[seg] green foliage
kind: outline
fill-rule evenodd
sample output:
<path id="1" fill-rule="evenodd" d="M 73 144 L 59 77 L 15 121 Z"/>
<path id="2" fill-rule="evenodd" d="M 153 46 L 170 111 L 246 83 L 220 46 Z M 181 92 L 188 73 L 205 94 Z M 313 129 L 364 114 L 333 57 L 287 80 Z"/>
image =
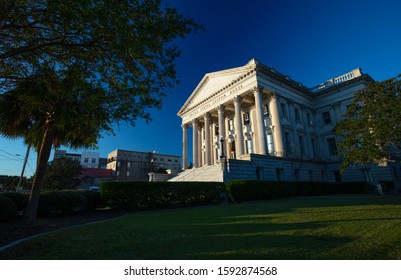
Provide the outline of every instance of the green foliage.
<path id="1" fill-rule="evenodd" d="M 102 182 L 100 191 L 102 199 L 110 206 L 125 209 L 139 209 L 141 208 L 150 209 L 176 207 L 200 205 L 220 202 L 224 197 L 225 192 L 224 187 L 224 183 L 216 182 L 157 182 L 135 181 L 127 181 L 125 182 Z"/>
<path id="2" fill-rule="evenodd" d="M 1 195 L 9 198 L 15 203 L 17 211 L 23 211 L 25 208 L 27 204 L 29 196 L 26 194 L 19 193 L 13 192 L 7 192 L 5 193 L 1 193 Z"/>
<path id="3" fill-rule="evenodd" d="M 256 200 L 273 199 L 287 197 L 295 195 L 296 190 L 294 184 L 288 182 L 280 181 L 274 181 L 252 180 L 234 180 L 226 182 L 226 187 L 230 197 L 233 201 L 238 202 L 250 200 Z"/>
<path id="4" fill-rule="evenodd" d="M 80 163 L 75 160 L 67 158 L 61 158 L 53 161 L 48 164 L 45 175 L 43 186 L 44 189 L 54 190 L 71 189 L 76 188 L 80 184 L 80 180 L 78 177 L 80 174 L 82 169 Z"/>
<path id="5" fill-rule="evenodd" d="M 2 194 L 0 196 L 0 222 L 6 221 L 16 217 L 17 209 L 16 205 L 15 204 L 12 199 Z"/>
<path id="6" fill-rule="evenodd" d="M 113 133 L 114 123 L 127 122 L 134 125 L 138 117 L 150 121 L 149 109 L 160 108 L 162 99 L 178 82 L 174 62 L 181 52 L 172 41 L 178 37 L 183 37 L 201 28 L 193 20 L 162 4 L 160 0 L 138 1 L 73 1 L 23 0 L 17 2 L 0 0 L 0 51 L 0 135 L 12 138 L 22 137 L 28 143 L 33 145 L 38 152 L 38 161 L 35 179 L 32 186 L 32 195 L 25 213 L 26 219 L 33 220 L 36 213 L 37 204 L 52 144 L 69 146 L 73 148 L 92 147 L 97 144 L 102 132 Z"/>
<path id="7" fill-rule="evenodd" d="M 226 185 L 227 191 L 232 201 L 239 202 L 243 201 L 258 200 L 273 199 L 294 196 L 309 196 L 318 195 L 341 194 L 355 194 L 372 193 L 372 186 L 365 182 L 344 182 L 340 183 L 299 181 L 274 181 L 252 180 L 233 180 L 227 182 Z"/>
<path id="8" fill-rule="evenodd" d="M 78 193 L 84 196 L 86 200 L 87 204 L 87 209 L 89 210 L 93 210 L 100 206 L 101 202 L 101 200 L 100 193 L 96 191 L 84 190 L 80 190 L 82 191 L 78 191 Z"/>
<path id="9" fill-rule="evenodd" d="M 392 158 L 401 158 L 401 97 L 401 74 L 400 76 L 381 82 L 373 83 L 369 84 L 367 88 L 360 91 L 354 95 L 354 100 L 345 116 L 346 118 L 339 123 L 335 130 L 337 135 L 341 137 L 339 145 L 339 150 L 344 156 L 343 168 L 357 164 L 381 163 L 385 160 Z"/>
<path id="10" fill-rule="evenodd" d="M 87 202 L 84 195 L 81 194 L 77 191 L 65 191 L 53 191 L 45 192 L 40 195 L 38 210 L 38 216 L 57 216 L 71 214 L 83 211 L 87 209 Z"/>

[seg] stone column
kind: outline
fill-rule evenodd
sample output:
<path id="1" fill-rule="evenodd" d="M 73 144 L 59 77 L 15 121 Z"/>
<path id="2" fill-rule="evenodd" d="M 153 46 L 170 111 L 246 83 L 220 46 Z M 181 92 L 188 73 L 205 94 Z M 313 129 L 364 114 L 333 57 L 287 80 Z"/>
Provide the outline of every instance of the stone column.
<path id="1" fill-rule="evenodd" d="M 275 151 L 276 156 L 280 157 L 284 157 L 283 140 L 283 135 L 280 117 L 278 106 L 278 102 L 276 94 L 272 94 L 270 98 L 269 106 L 269 110 L 272 118 L 273 134 L 274 143 Z"/>
<path id="2" fill-rule="evenodd" d="M 234 98 L 235 118 L 234 124 L 235 128 L 236 140 L 235 139 L 236 151 L 236 158 L 244 154 L 244 143 L 243 128 L 242 124 L 241 105 L 241 98 L 242 97 L 238 96 Z"/>
<path id="3" fill-rule="evenodd" d="M 209 113 L 205 113 L 204 115 L 205 131 L 205 163 L 206 165 L 210 165 L 211 163 L 211 153 L 210 146 L 211 141 L 210 136 L 210 115 Z"/>
<path id="4" fill-rule="evenodd" d="M 295 110 L 294 105 L 292 99 L 288 100 L 289 110 L 289 114 L 291 125 L 292 135 L 294 147 L 290 152 L 298 156 L 301 156 L 297 153 L 300 153 L 301 149 L 300 145 L 301 145 L 298 134 L 297 129 L 297 127 L 295 115 Z M 294 149 L 295 147 L 295 151 Z"/>
<path id="5" fill-rule="evenodd" d="M 203 134 L 204 128 L 199 125 L 198 126 L 198 130 L 199 128 L 198 135 L 198 148 L 199 146 L 198 157 L 199 162 L 198 165 L 199 167 L 203 165 L 204 163 L 203 161 L 204 157 L 203 140 Z"/>
<path id="6" fill-rule="evenodd" d="M 313 159 L 314 158 L 314 154 L 313 150 L 311 137 L 310 132 L 311 134 L 310 125 L 308 122 L 307 114 L 304 106 L 301 109 L 302 123 L 305 128 L 306 146 L 306 150 L 307 156 L 309 159 Z"/>
<path id="7" fill-rule="evenodd" d="M 182 127 L 183 136 L 182 141 L 183 141 L 182 152 L 182 168 L 183 170 L 187 169 L 188 165 L 188 139 L 187 128 L 188 128 L 187 124 L 183 124 Z"/>
<path id="8" fill-rule="evenodd" d="M 218 120 L 219 132 L 219 136 L 220 154 L 218 155 L 220 158 L 221 153 L 221 149 L 224 149 L 222 150 L 225 156 L 227 156 L 226 149 L 225 150 L 226 143 L 225 145 L 226 140 L 225 129 L 225 117 L 224 112 L 225 108 L 222 104 L 217 107 L 218 111 Z M 224 145 L 221 145 L 220 140 L 223 136 L 224 141 Z"/>
<path id="9" fill-rule="evenodd" d="M 192 122 L 193 132 L 193 148 L 192 146 L 193 152 L 193 163 L 194 167 L 199 167 L 198 153 L 199 149 L 198 144 L 198 123 L 196 119 L 195 118 Z"/>
<path id="10" fill-rule="evenodd" d="M 259 87 L 254 87 L 253 92 L 255 99 L 256 119 L 256 127 L 258 134 L 257 144 L 259 148 L 259 154 L 263 154 L 264 156 L 267 152 L 266 151 L 266 138 L 264 122 L 264 117 L 262 103 L 262 99 L 260 89 Z"/>

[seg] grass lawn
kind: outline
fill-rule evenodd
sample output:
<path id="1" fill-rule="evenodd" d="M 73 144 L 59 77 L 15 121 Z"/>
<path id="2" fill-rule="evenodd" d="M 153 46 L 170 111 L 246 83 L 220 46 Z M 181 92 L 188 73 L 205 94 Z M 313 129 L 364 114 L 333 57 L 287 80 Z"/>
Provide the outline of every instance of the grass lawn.
<path id="1" fill-rule="evenodd" d="M 136 212 L 118 219 L 54 233 L 22 243 L 0 253 L 0 259 L 224 259 L 401 259 L 401 197 L 322 197 L 292 198 L 267 201 L 248 202 L 239 204 L 219 205 L 180 209 Z"/>

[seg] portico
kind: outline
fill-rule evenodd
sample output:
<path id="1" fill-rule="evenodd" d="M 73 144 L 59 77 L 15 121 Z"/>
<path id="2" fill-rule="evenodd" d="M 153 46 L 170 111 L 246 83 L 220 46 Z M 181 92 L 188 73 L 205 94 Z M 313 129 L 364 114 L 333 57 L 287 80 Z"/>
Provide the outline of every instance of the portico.
<path id="1" fill-rule="evenodd" d="M 256 60 L 252 60 L 243 67 L 207 74 L 202 80 L 178 114 L 182 118 L 183 148 L 183 169 L 188 168 L 188 127 L 192 128 L 192 158 L 194 167 L 216 164 L 220 162 L 220 155 L 224 154 L 228 159 L 240 159 L 249 154 L 254 153 L 263 155 L 272 154 L 280 156 L 284 154 L 282 142 L 282 127 L 280 123 L 278 104 L 276 94 L 268 89 L 259 85 L 256 73 L 257 64 Z M 270 143 L 270 151 L 268 147 L 267 132 L 274 135 L 273 139 L 274 143 Z M 228 82 L 222 84 L 222 80 Z"/>

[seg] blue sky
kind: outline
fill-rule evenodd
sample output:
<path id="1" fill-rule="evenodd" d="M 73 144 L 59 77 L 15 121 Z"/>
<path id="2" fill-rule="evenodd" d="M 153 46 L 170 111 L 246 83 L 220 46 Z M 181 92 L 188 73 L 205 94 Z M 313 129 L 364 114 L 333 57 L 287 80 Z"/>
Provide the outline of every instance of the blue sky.
<path id="1" fill-rule="evenodd" d="M 378 81 L 382 81 L 401 73 L 401 1 L 397 0 L 372 1 L 368 0 L 309 1 L 285 0 L 250 0 L 246 1 L 230 0 L 165 0 L 171 7 L 175 7 L 183 14 L 192 16 L 195 21 L 205 26 L 205 30 L 176 41 L 182 51 L 182 55 L 177 61 L 177 70 L 181 83 L 173 89 L 173 94 L 165 98 L 162 110 L 152 112 L 153 121 L 149 125 L 139 119 L 135 128 L 122 124 L 114 136 L 106 136 L 99 140 L 98 151 L 102 157 L 107 157 L 108 153 L 116 149 L 123 149 L 143 151 L 156 151 L 160 153 L 180 155 L 182 151 L 181 142 L 182 137 L 181 120 L 177 115 L 178 111 L 206 73 L 245 65 L 251 58 L 257 58 L 261 63 L 274 68 L 308 87 L 312 87 L 328 79 L 340 75 L 358 67 Z M 26 148 L 22 141 L 0 138 L 0 174 L 20 175 Z M 31 151 L 25 175 L 31 176 L 35 170 L 36 153 Z"/>

